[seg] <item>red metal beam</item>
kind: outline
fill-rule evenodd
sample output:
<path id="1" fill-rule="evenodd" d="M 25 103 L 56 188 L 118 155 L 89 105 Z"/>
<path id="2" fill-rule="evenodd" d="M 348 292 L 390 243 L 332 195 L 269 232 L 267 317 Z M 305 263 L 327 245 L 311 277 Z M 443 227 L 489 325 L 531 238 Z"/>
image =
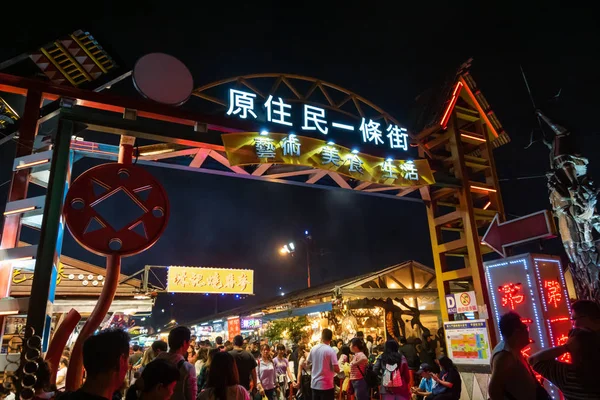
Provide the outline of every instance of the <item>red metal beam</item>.
<path id="1" fill-rule="evenodd" d="M 253 131 L 258 131 L 259 127 L 251 122 L 234 120 L 223 117 L 193 113 L 169 106 L 164 105 L 143 99 L 128 98 L 104 92 L 95 92 L 67 86 L 57 86 L 42 81 L 0 73 L 0 91 L 23 94 L 30 90 L 42 92 L 45 99 L 55 100 L 61 97 L 79 99 L 78 104 L 87 107 L 121 113 L 127 108 L 137 110 L 138 117 L 153 119 L 185 125 L 194 126 L 198 123 L 207 124 L 208 129 L 224 132 Z"/>

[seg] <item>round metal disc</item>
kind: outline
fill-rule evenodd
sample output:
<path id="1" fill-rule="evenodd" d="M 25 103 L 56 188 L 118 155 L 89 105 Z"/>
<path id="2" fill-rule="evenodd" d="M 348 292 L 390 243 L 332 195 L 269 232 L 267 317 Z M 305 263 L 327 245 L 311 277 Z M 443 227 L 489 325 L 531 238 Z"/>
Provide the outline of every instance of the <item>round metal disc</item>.
<path id="1" fill-rule="evenodd" d="M 170 55 L 162 53 L 151 53 L 142 57 L 136 62 L 133 72 L 133 79 L 134 85 L 140 94 L 149 99 L 160 103 L 174 106 L 178 106 L 186 102 L 189 98 L 193 90 L 193 79 L 191 74 L 187 67 L 180 61 L 176 58 Z"/>

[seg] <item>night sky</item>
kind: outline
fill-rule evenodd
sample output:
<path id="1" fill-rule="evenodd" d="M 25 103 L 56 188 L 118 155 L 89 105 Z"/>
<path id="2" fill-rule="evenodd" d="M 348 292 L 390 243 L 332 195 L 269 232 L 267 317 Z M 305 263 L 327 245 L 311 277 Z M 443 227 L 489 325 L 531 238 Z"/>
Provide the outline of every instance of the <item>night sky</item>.
<path id="1" fill-rule="evenodd" d="M 0 43 L 0 61 L 79 29 L 89 30 L 110 53 L 130 67 L 143 55 L 152 52 L 167 52 L 183 61 L 193 73 L 196 87 L 226 77 L 263 72 L 281 72 L 312 76 L 344 87 L 374 102 L 401 121 L 407 121 L 415 97 L 440 80 L 468 58 L 474 57 L 472 74 L 513 141 L 495 152 L 505 206 L 509 219 L 548 207 L 546 184 L 543 175 L 548 167 L 547 149 L 539 142 L 525 150 L 531 132 L 537 125 L 519 67 L 525 68 L 538 106 L 577 135 L 582 153 L 591 159 L 591 176 L 600 176 L 600 163 L 595 157 L 599 143 L 597 119 L 600 60 L 596 14 L 584 8 L 560 9 L 557 2 L 519 2 L 483 9 L 471 3 L 451 2 L 451 6 L 419 1 L 404 7 L 390 2 L 355 2 L 285 3 L 196 3 L 143 1 L 139 2 L 103 2 L 93 11 L 71 18 L 52 8 L 27 10 L 32 20 L 22 19 L 18 10 L 10 11 L 15 17 L 3 18 L 3 39 Z M 370 271 L 411 259 L 433 266 L 423 204 L 360 195 L 353 193 L 305 188 L 151 168 L 151 172 L 166 186 L 174 213 L 163 237 L 151 250 L 123 261 L 123 272 L 132 273 L 147 264 L 206 265 L 256 269 L 256 297 L 265 298 L 304 287 L 306 278 L 303 258 L 281 258 L 276 250 L 308 229 L 325 255 L 313 259 L 313 284 Z M 198 295 L 163 295 L 159 299 L 154 323 L 174 317 L 183 321 L 213 312 L 214 299 Z M 69 238 L 65 239 L 64 253 L 102 266 L 103 259 L 92 255 Z M 0 146 L 0 185 L 8 179 L 14 144 Z M 247 302 L 228 296 L 219 300 L 220 310 Z M 136 96 L 129 79 L 110 91 Z M 87 159 L 76 163 L 75 174 L 84 170 L 98 161 Z M 546 250 L 561 255 L 560 243 L 555 239 Z M 0 186 L 0 198 L 3 205 L 9 185 Z M 25 232 L 34 240 L 36 232 Z M 552 99 L 560 91 L 560 98 Z"/>

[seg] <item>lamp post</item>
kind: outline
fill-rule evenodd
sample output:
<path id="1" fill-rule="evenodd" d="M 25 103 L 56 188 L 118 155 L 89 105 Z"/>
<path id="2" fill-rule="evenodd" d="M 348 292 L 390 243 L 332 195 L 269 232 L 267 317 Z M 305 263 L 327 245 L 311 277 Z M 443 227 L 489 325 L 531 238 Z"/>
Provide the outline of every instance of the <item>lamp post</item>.
<path id="1" fill-rule="evenodd" d="M 312 239 L 308 231 L 304 231 L 304 244 L 306 252 L 307 276 L 307 283 L 309 289 L 311 287 L 310 268 L 310 243 Z M 296 251 L 296 247 L 294 242 L 290 242 L 290 243 L 283 246 L 278 250 L 283 257 L 289 255 L 293 257 Z"/>

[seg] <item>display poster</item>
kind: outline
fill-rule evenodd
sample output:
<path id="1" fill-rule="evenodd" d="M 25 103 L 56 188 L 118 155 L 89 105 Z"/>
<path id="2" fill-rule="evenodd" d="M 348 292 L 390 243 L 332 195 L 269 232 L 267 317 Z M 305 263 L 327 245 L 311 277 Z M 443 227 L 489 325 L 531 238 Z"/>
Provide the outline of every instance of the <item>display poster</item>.
<path id="1" fill-rule="evenodd" d="M 471 320 L 467 321 L 462 321 L 444 322 L 444 326 L 448 355 L 456 364 L 479 365 L 489 365 L 491 353 L 486 320 Z"/>
<path id="2" fill-rule="evenodd" d="M 241 333 L 241 329 L 240 318 L 232 318 L 227 320 L 228 336 L 229 341 L 233 341 L 233 338 Z"/>

